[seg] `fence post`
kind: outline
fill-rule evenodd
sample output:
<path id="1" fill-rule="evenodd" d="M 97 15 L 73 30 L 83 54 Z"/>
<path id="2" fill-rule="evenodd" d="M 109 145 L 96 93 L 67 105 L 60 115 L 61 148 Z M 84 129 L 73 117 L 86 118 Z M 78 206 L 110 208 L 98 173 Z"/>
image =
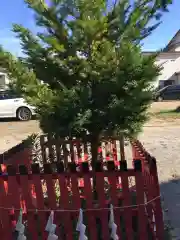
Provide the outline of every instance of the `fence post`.
<path id="1" fill-rule="evenodd" d="M 158 240 L 162 240 L 164 236 L 164 229 L 163 216 L 161 204 L 160 191 L 159 183 L 158 178 L 157 169 L 156 160 L 153 156 L 151 159 L 151 173 L 153 177 L 153 181 L 154 185 L 153 190 L 154 188 L 154 196 L 152 197 L 160 197 L 155 200 L 155 218 L 156 230 L 157 238 Z"/>
<path id="2" fill-rule="evenodd" d="M 134 163 L 135 174 L 136 188 L 137 199 L 138 211 L 138 225 L 139 235 L 138 239 L 143 240 L 148 239 L 147 232 L 147 223 L 148 225 L 147 217 L 145 214 L 144 197 L 144 189 L 143 180 L 142 169 L 141 160 L 135 160 Z"/>

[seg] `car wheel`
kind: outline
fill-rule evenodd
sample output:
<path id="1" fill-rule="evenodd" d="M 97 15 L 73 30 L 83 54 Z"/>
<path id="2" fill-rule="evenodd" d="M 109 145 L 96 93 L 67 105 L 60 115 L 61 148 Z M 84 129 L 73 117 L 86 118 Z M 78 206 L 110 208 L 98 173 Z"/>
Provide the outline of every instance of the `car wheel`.
<path id="1" fill-rule="evenodd" d="M 163 101 L 163 97 L 159 96 L 157 99 L 158 103 L 159 102 Z"/>
<path id="2" fill-rule="evenodd" d="M 32 114 L 29 108 L 25 107 L 20 107 L 17 111 L 17 116 L 18 120 L 22 121 L 26 121 L 31 120 L 32 116 Z"/>

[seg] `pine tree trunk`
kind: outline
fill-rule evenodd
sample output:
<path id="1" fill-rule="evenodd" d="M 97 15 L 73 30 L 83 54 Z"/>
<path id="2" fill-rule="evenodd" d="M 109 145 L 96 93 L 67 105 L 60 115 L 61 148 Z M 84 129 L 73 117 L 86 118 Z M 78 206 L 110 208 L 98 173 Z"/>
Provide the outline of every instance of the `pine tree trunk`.
<path id="1" fill-rule="evenodd" d="M 92 167 L 94 168 L 96 164 L 98 157 L 98 153 L 99 141 L 99 137 L 98 135 L 94 135 L 93 137 L 92 135 L 91 142 L 91 147 L 92 161 Z"/>

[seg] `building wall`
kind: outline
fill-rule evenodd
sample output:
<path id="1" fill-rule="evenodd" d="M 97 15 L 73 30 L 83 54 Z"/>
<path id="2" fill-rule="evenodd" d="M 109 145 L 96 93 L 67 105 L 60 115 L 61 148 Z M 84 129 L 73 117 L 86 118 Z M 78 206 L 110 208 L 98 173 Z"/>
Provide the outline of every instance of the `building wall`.
<path id="1" fill-rule="evenodd" d="M 180 46 L 178 46 L 174 49 L 176 52 L 180 52 Z"/>
<path id="2" fill-rule="evenodd" d="M 9 82 L 9 81 L 8 77 L 6 73 L 0 72 L 0 89 L 5 89 L 7 86 Z"/>

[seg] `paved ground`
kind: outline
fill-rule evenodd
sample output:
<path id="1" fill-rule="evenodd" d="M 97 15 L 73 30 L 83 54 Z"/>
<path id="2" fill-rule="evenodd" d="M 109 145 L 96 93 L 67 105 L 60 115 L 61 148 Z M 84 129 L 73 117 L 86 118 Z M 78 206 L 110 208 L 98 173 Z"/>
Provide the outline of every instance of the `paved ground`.
<path id="1" fill-rule="evenodd" d="M 180 213 L 180 119 L 169 119 L 169 121 L 162 120 L 158 119 L 153 119 L 145 125 L 143 133 L 141 133 L 139 137 L 144 144 L 147 149 L 157 158 L 158 166 L 159 178 L 161 186 L 161 193 L 164 197 L 164 204 L 168 214 L 168 218 L 169 218 L 176 234 L 175 239 L 180 239 L 180 223 L 179 219 Z M 22 141 L 24 139 L 31 134 L 40 132 L 37 121 L 33 120 L 28 122 L 8 121 L 0 121 L 0 153 L 1 153 Z M 164 102 L 160 103 L 154 103 L 151 109 L 154 112 L 166 109 L 173 109 L 180 106 L 180 102 Z"/>
<path id="2" fill-rule="evenodd" d="M 180 121 L 177 126 L 173 125 L 169 126 L 167 125 L 163 127 L 158 126 L 150 127 L 145 127 L 143 132 L 140 137 L 141 140 L 150 153 L 151 153 L 156 157 L 158 165 L 158 171 L 160 183 L 161 193 L 164 199 L 164 208 L 167 210 L 166 215 L 166 220 L 170 220 L 170 224 L 167 224 L 173 227 L 173 231 L 174 239 L 180 239 L 180 223 L 179 219 L 180 213 Z"/>
<path id="3" fill-rule="evenodd" d="M 180 106 L 180 101 L 165 101 L 163 102 L 154 102 L 151 107 L 151 111 L 153 112 L 157 112 L 161 110 L 168 110 L 175 109 Z"/>
<path id="4" fill-rule="evenodd" d="M 41 131 L 40 130 L 38 126 L 39 125 L 37 121 L 33 120 L 28 122 L 21 122 L 13 120 L 1 120 L 0 123 L 0 153 L 2 153 L 12 147 L 16 145 L 26 138 L 28 136 L 33 133 L 37 133 Z"/>

